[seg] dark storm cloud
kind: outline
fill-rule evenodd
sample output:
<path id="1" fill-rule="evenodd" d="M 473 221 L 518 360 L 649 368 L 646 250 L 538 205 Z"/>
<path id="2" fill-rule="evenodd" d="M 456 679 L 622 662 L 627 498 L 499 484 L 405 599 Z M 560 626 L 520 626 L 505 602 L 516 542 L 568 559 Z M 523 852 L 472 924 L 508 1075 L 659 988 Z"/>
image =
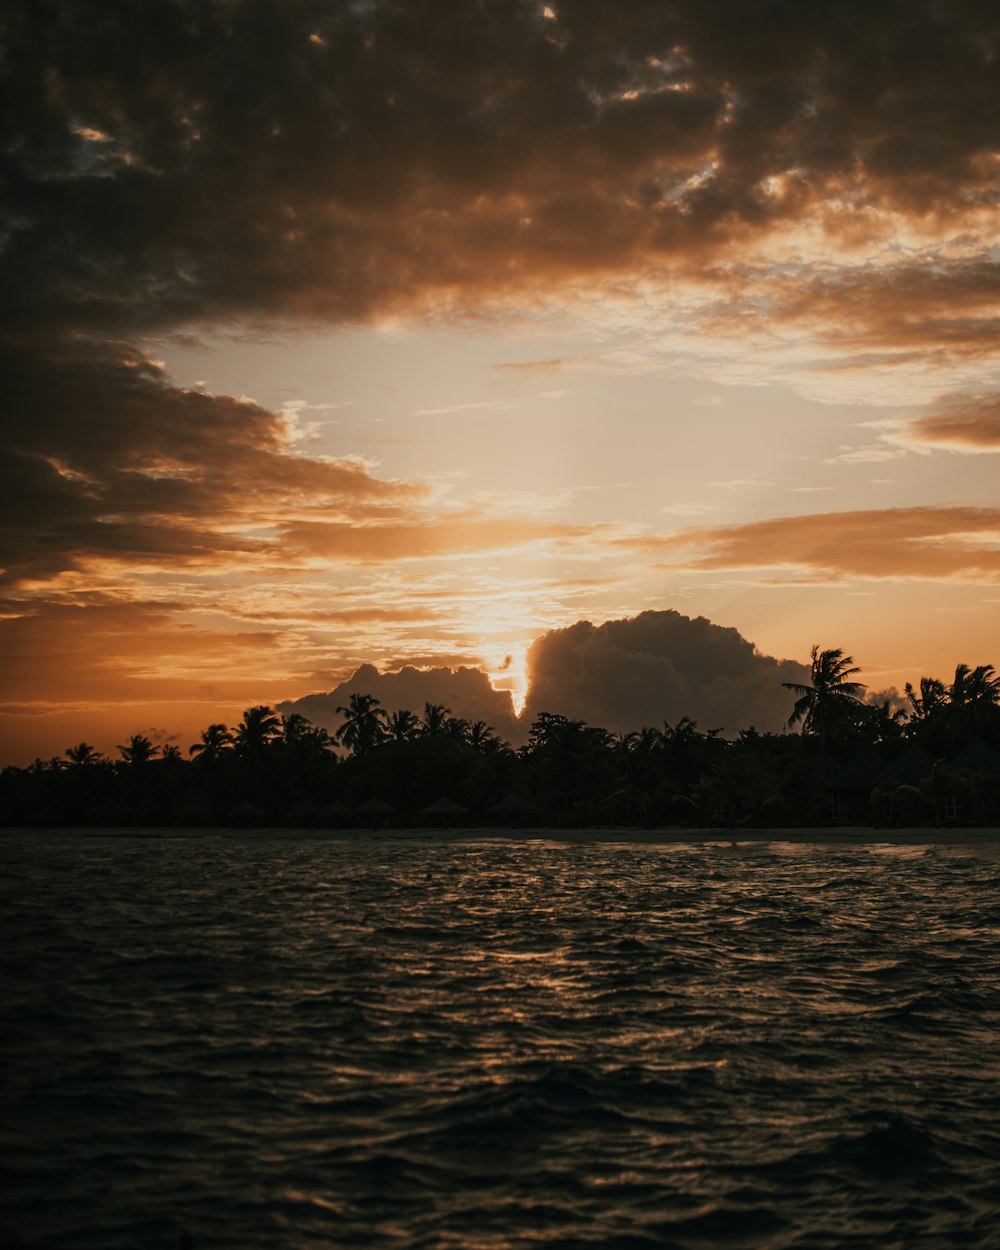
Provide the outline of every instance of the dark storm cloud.
<path id="1" fill-rule="evenodd" d="M 545 634 L 534 642 L 528 654 L 529 692 L 524 715 L 530 718 L 543 711 L 558 712 L 616 731 L 631 731 L 643 725 L 660 726 L 689 715 L 704 729 L 722 726 L 729 735 L 752 724 L 760 730 L 781 730 L 789 714 L 788 694 L 781 682 L 807 680 L 807 671 L 802 665 L 761 655 L 735 629 L 718 626 L 705 618 L 688 618 L 674 611 L 647 611 L 634 618 L 610 621 L 598 626 L 586 621 Z"/>
<path id="2" fill-rule="evenodd" d="M 895 0 L 808 4 L 779 0 L 561 0 L 546 11 L 537 3 L 320 3 L 316 0 L 198 0 L 119 4 L 67 0 L 22 6 L 4 20 L 5 282 L 21 333 L 58 326 L 126 329 L 229 316 L 358 318 L 439 292 L 481 294 L 622 267 L 655 256 L 695 265 L 836 200 L 847 219 L 866 204 L 945 221 L 995 202 L 1000 12 L 989 0 Z"/>

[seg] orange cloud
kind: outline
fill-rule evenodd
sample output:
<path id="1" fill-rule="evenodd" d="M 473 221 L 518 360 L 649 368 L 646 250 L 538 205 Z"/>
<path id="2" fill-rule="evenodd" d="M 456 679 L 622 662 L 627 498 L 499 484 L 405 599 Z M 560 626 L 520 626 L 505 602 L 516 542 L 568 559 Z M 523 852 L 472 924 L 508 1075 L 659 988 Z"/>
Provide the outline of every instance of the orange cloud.
<path id="1" fill-rule="evenodd" d="M 782 517 L 740 525 L 692 528 L 666 537 L 623 541 L 647 551 L 693 548 L 701 552 L 678 566 L 697 570 L 787 568 L 787 580 L 900 579 L 1000 582 L 1000 508 L 950 507 L 912 507 Z"/>
<path id="2" fill-rule="evenodd" d="M 984 394 L 955 395 L 944 397 L 933 412 L 905 423 L 900 434 L 905 441 L 933 447 L 940 447 L 967 452 L 1000 452 L 1000 394 L 993 392 Z"/>
<path id="3" fill-rule="evenodd" d="M 282 532 L 283 543 L 290 549 L 338 560 L 361 563 L 381 563 L 395 560 L 445 556 L 467 552 L 509 549 L 540 541 L 568 541 L 584 537 L 593 531 L 588 527 L 486 516 L 466 513 L 436 521 L 415 518 L 408 524 L 301 523 L 285 527 Z"/>
<path id="4" fill-rule="evenodd" d="M 0 351 L 12 407 L 21 417 L 10 431 L 0 461 L 5 481 L 0 559 L 7 583 L 49 577 L 99 558 L 137 565 L 216 565 L 229 560 L 250 566 L 271 560 L 281 552 L 275 541 L 278 527 L 303 517 L 389 520 L 410 515 L 430 494 L 423 485 L 382 479 L 358 458 L 311 458 L 296 453 L 281 416 L 250 401 L 172 387 L 160 367 L 140 356 L 122 360 L 118 346 L 76 344 L 44 357 L 29 351 Z"/>

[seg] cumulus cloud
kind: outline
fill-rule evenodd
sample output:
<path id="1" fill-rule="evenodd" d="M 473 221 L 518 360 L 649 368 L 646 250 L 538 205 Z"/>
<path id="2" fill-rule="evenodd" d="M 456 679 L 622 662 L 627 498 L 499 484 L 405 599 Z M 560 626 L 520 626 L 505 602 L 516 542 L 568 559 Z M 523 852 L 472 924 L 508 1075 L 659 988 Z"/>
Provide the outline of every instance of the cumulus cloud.
<path id="1" fill-rule="evenodd" d="M 691 528 L 674 535 L 637 541 L 646 550 L 691 548 L 700 553 L 683 562 L 683 567 L 701 569 L 786 569 L 788 581 L 906 578 L 991 583 L 1000 581 L 1000 508 L 954 507 L 910 507 L 781 517 L 740 525 Z"/>
<path id="2" fill-rule="evenodd" d="M 674 723 L 685 715 L 696 720 L 702 729 L 723 727 L 729 735 L 752 724 L 762 731 L 780 731 L 789 717 L 789 696 L 781 682 L 808 680 L 808 670 L 801 664 L 761 655 L 736 629 L 719 626 L 702 617 L 692 619 L 674 611 L 646 611 L 635 617 L 595 625 L 586 620 L 545 634 L 534 642 L 528 655 L 529 689 L 524 715 L 527 720 L 544 711 L 559 713 L 616 731 L 630 731 L 645 725 L 661 726 L 664 720 Z"/>
<path id="3" fill-rule="evenodd" d="M 328 692 L 312 694 L 278 705 L 283 714 L 300 713 L 313 723 L 335 731 L 344 719 L 336 712 L 337 706 L 347 706 L 352 693 L 373 695 L 387 711 L 407 709 L 421 715 L 426 702 L 450 707 L 452 715 L 474 722 L 481 720 L 493 726 L 505 739 L 518 741 L 523 736 L 516 718 L 510 693 L 493 689 L 485 672 L 478 668 L 462 666 L 456 669 L 444 666 L 422 669 L 407 665 L 394 672 L 380 672 L 373 664 L 363 664 L 351 677 Z"/>

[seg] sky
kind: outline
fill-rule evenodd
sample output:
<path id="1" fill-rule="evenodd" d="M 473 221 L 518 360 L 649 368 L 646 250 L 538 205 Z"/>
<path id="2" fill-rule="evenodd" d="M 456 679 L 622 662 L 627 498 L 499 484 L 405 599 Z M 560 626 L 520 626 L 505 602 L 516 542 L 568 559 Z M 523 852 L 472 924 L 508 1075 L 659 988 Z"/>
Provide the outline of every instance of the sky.
<path id="1" fill-rule="evenodd" d="M 1000 617 L 1000 144 L 1000 10 L 986 0 L 891 0 L 804 4 L 785 0 L 619 0 L 615 1 L 149 0 L 114 4 L 18 3 L 4 11 L 1 275 L 4 439 L 0 467 L 0 762 L 23 764 L 85 739 L 108 752 L 136 731 L 186 747 L 203 727 L 263 702 L 286 706 L 350 687 L 359 665 L 368 687 L 515 712 L 563 711 L 623 729 L 655 716 L 650 689 L 676 719 L 682 693 L 699 723 L 778 728 L 790 709 L 780 679 L 796 679 L 813 643 L 850 652 L 872 691 L 995 661 Z"/>

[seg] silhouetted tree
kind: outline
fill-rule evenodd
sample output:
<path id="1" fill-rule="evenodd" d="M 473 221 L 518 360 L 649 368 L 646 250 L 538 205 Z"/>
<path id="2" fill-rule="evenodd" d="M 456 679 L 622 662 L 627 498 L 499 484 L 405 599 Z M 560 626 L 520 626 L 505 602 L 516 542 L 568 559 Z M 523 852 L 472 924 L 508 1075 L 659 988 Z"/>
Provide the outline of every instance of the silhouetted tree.
<path id="1" fill-rule="evenodd" d="M 433 736 L 445 733 L 449 722 L 451 709 L 442 705 L 426 703 L 420 730 L 421 734 L 428 736 Z"/>
<path id="2" fill-rule="evenodd" d="M 233 737 L 234 749 L 243 760 L 258 760 L 263 756 L 269 745 L 279 737 L 281 728 L 281 720 L 268 705 L 257 705 L 246 710 L 237 725 Z"/>
<path id="3" fill-rule="evenodd" d="M 389 740 L 396 742 L 406 742 L 412 740 L 419 730 L 420 723 L 416 715 L 408 709 L 399 709 L 389 715 L 386 726 L 386 734 Z"/>
<path id="4" fill-rule="evenodd" d="M 1000 676 L 996 675 L 994 665 L 981 665 L 972 670 L 967 664 L 960 664 L 956 667 L 954 679 L 948 690 L 947 718 L 946 723 L 949 745 L 955 751 L 979 736 L 988 741 L 1000 741 Z"/>
<path id="5" fill-rule="evenodd" d="M 362 757 L 366 755 L 384 740 L 386 731 L 385 725 L 386 715 L 378 699 L 373 696 L 356 693 L 351 693 L 348 707 L 337 707 L 336 712 L 344 716 L 344 721 L 334 735 L 335 740 L 346 747 L 354 756 Z"/>
<path id="6" fill-rule="evenodd" d="M 443 731 L 452 739 L 459 742 L 467 742 L 469 729 L 469 722 L 465 719 L 452 716 L 448 718 Z"/>
<path id="7" fill-rule="evenodd" d="M 584 721 L 571 719 L 561 715 L 543 712 L 537 716 L 530 730 L 525 754 L 531 762 L 541 784 L 541 795 L 554 805 L 569 808 L 595 801 L 602 792 L 606 792 L 608 780 L 614 776 L 611 751 L 612 737 L 604 728 L 588 726 Z"/>
<path id="8" fill-rule="evenodd" d="M 904 728 L 909 716 L 903 707 L 893 707 L 890 698 L 885 698 L 877 703 L 864 705 L 863 718 L 863 726 L 872 743 L 879 746 L 893 747 L 903 740 Z"/>
<path id="9" fill-rule="evenodd" d="M 103 759 L 103 755 L 87 742 L 82 742 L 77 745 L 66 749 L 65 754 L 72 765 L 91 765 L 95 764 Z"/>
<path id="10" fill-rule="evenodd" d="M 189 754 L 198 756 L 198 762 L 207 765 L 214 765 L 222 758 L 224 754 L 232 750 L 233 736 L 228 727 L 221 723 L 213 723 L 202 732 L 200 740 L 189 747 Z"/>
<path id="11" fill-rule="evenodd" d="M 160 748 L 154 745 L 149 738 L 141 734 L 136 734 L 131 736 L 127 744 L 117 744 L 116 748 L 119 752 L 123 761 L 131 767 L 136 768 L 143 766 L 155 758 L 160 753 Z"/>
<path id="12" fill-rule="evenodd" d="M 499 736 L 492 727 L 485 722 L 480 720 L 468 725 L 466 730 L 465 739 L 470 747 L 478 753 L 486 753 L 507 745 Z"/>
<path id="13" fill-rule="evenodd" d="M 788 721 L 788 726 L 792 727 L 801 721 L 804 734 L 819 737 L 821 748 L 826 749 L 835 738 L 857 723 L 865 685 L 849 680 L 861 670 L 853 664 L 853 658 L 845 655 L 841 649 L 819 650 L 818 644 L 811 648 L 811 685 L 785 682 L 783 686 L 799 696 Z"/>
<path id="14" fill-rule="evenodd" d="M 941 709 L 947 701 L 947 691 L 943 682 L 938 678 L 921 677 L 919 684 L 919 693 L 908 681 L 905 686 L 905 692 L 911 705 L 910 725 L 918 727 L 927 723 L 935 713 Z"/>

